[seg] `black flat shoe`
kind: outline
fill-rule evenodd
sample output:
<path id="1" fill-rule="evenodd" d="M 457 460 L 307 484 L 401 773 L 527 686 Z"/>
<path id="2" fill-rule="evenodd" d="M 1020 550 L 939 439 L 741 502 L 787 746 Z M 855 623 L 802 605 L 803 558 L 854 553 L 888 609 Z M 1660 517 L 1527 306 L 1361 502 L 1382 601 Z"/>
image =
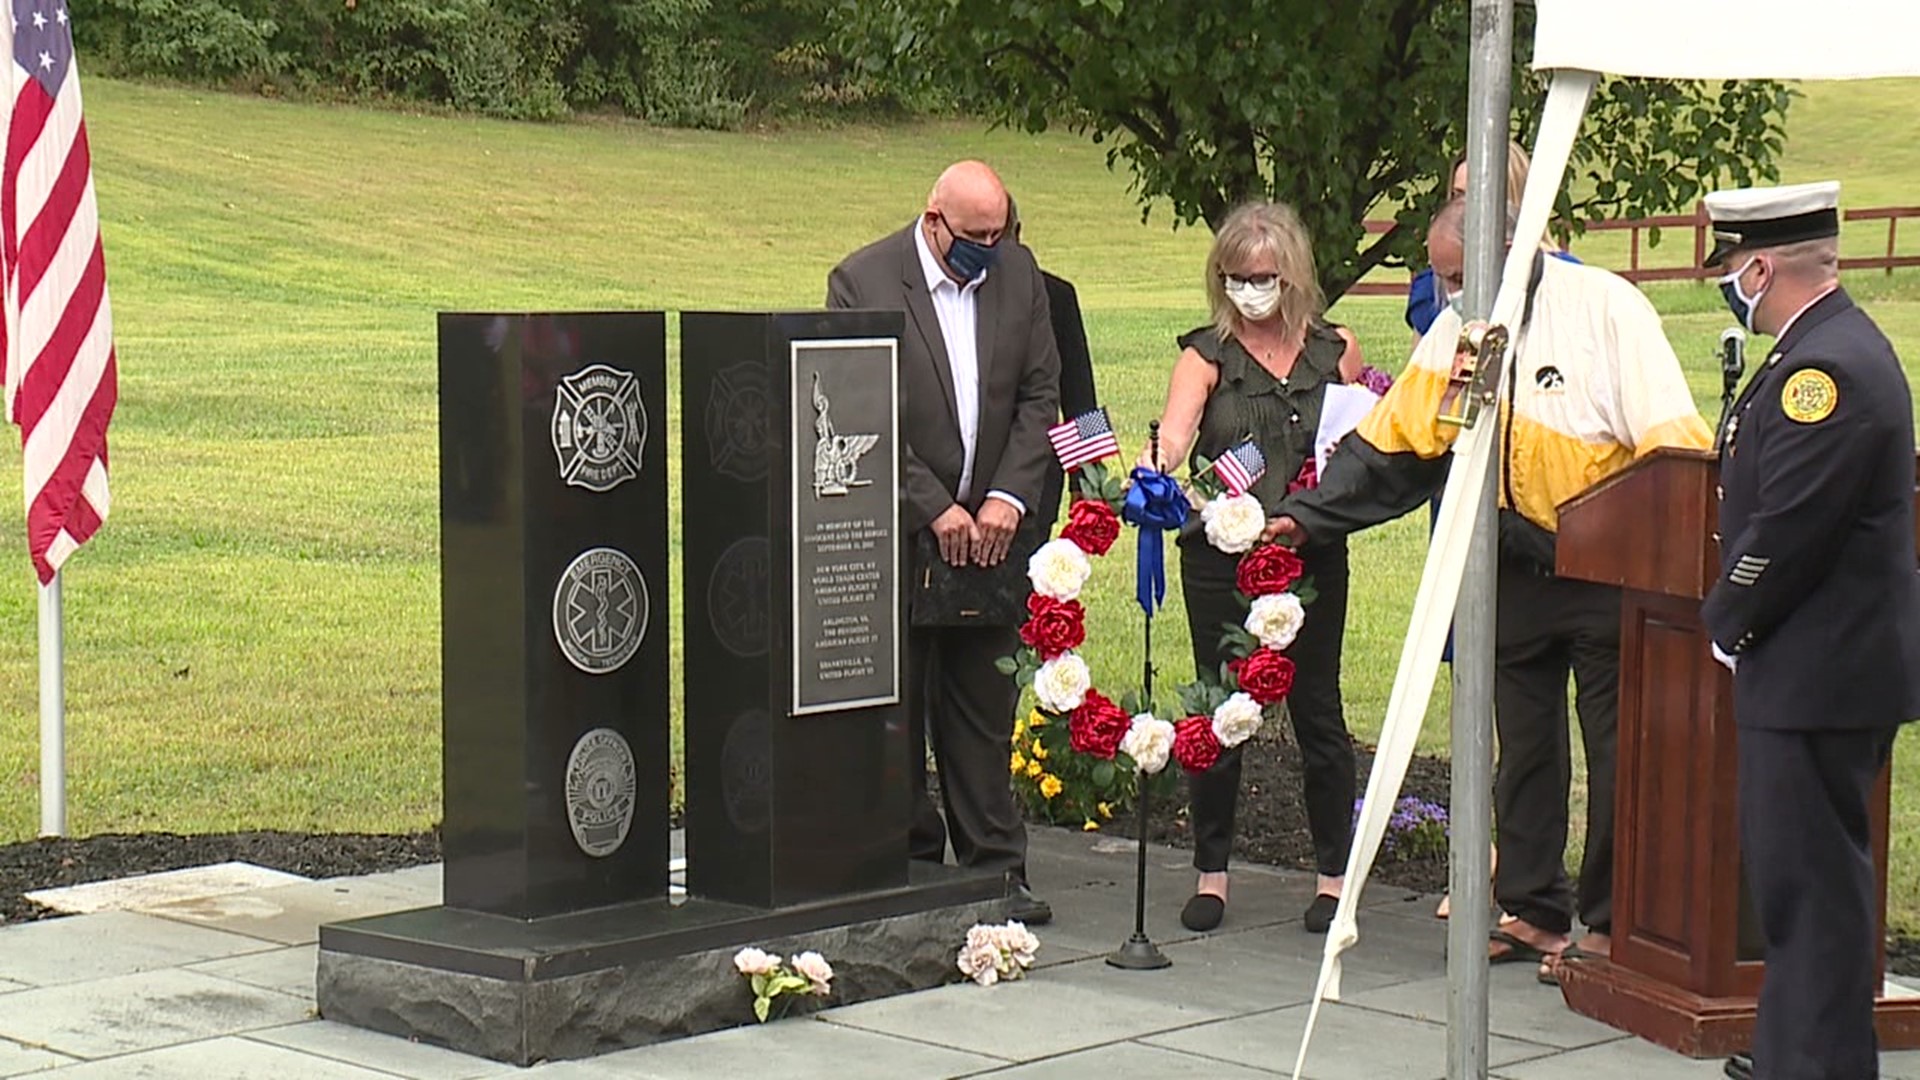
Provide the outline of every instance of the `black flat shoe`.
<path id="1" fill-rule="evenodd" d="M 1183 908 L 1180 918 L 1182 925 L 1190 930 L 1203 932 L 1212 930 L 1219 926 L 1223 918 L 1225 903 L 1219 896 L 1201 893 L 1193 895 Z"/>
<path id="2" fill-rule="evenodd" d="M 1339 898 L 1324 894 L 1318 894 L 1314 899 L 1305 912 L 1304 919 L 1306 928 L 1310 933 L 1323 934 L 1328 931 L 1338 906 Z"/>
<path id="3" fill-rule="evenodd" d="M 1726 1076 L 1735 1080 L 1752 1080 L 1753 1074 L 1752 1058 L 1744 1054 L 1735 1054 L 1730 1057 L 1725 1064 L 1724 1069 Z"/>

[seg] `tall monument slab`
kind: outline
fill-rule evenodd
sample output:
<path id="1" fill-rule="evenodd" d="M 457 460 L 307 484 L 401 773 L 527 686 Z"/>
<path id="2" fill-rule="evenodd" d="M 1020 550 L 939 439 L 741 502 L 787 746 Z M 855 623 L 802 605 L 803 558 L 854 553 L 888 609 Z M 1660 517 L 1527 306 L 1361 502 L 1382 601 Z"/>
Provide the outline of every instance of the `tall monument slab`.
<path id="1" fill-rule="evenodd" d="M 782 905 L 907 884 L 908 750 L 905 710 L 905 555 L 899 516 L 900 465 L 898 346 L 904 316 L 879 311 L 796 314 L 687 313 L 682 316 L 684 579 L 689 596 L 685 629 L 689 892 L 696 896 L 759 906 Z"/>
<path id="2" fill-rule="evenodd" d="M 447 906 L 527 919 L 667 894 L 670 756 L 665 320 L 661 312 L 540 315 L 448 314 L 440 319 L 445 899 Z"/>

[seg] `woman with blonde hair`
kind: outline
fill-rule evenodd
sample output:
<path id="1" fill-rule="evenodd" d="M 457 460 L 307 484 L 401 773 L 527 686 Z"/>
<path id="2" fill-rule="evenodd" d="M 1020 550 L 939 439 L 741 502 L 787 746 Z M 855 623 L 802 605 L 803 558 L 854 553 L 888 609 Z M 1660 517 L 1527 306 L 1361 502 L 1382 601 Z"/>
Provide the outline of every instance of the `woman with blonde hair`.
<path id="1" fill-rule="evenodd" d="M 1207 259 L 1204 284 L 1212 321 L 1181 336 L 1160 425 L 1162 467 L 1190 455 L 1211 460 L 1251 436 L 1265 455 L 1267 470 L 1250 490 L 1271 511 L 1311 457 L 1327 386 L 1359 379 L 1364 365 L 1352 333 L 1326 323 L 1308 234 L 1294 211 L 1282 203 L 1254 203 L 1237 208 L 1219 227 Z M 1340 893 L 1350 843 L 1355 780 L 1354 750 L 1344 720 L 1338 680 L 1348 587 L 1347 550 L 1343 541 L 1299 551 L 1317 592 L 1301 631 L 1287 651 L 1297 670 L 1287 706 L 1303 757 L 1305 800 L 1319 874 L 1315 898 L 1304 918 L 1310 931 L 1326 932 Z M 1180 918 L 1190 930 L 1212 930 L 1224 917 L 1243 745 L 1224 751 L 1213 768 L 1190 777 L 1190 813 L 1199 883 Z M 1182 586 L 1197 674 L 1216 677 L 1224 657 L 1219 644 L 1223 624 L 1237 624 L 1244 618 L 1236 594 L 1237 557 L 1212 548 L 1200 531 L 1191 528 L 1180 537 Z"/>

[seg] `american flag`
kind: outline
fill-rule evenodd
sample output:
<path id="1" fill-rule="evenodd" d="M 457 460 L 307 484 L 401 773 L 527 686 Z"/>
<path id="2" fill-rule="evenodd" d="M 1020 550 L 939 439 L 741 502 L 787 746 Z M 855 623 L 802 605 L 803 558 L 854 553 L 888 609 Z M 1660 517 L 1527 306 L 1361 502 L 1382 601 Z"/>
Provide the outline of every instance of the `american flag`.
<path id="1" fill-rule="evenodd" d="M 1048 429 L 1049 437 L 1064 469 L 1071 472 L 1084 464 L 1117 455 L 1119 451 L 1117 439 L 1104 407 L 1098 407 Z"/>
<path id="2" fill-rule="evenodd" d="M 96 532 L 108 514 L 107 429 L 117 401 L 117 374 L 99 223 L 70 22 L 65 0 L 10 0 L 11 18 L 0 29 L 10 47 L 8 131 L 0 180 L 0 282 L 3 286 L 0 367 L 8 418 L 21 425 L 29 551 L 39 580 L 49 583 L 64 561 Z"/>
<path id="3" fill-rule="evenodd" d="M 1267 464 L 1263 453 L 1253 441 L 1248 440 L 1231 448 L 1215 462 L 1215 469 L 1230 495 L 1236 497 L 1246 493 L 1254 483 L 1266 472 Z"/>

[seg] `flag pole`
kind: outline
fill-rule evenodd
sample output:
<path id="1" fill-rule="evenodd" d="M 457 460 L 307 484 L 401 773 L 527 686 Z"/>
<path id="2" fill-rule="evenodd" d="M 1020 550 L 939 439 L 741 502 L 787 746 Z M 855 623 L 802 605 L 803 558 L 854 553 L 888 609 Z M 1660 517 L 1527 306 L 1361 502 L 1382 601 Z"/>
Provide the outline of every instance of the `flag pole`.
<path id="1" fill-rule="evenodd" d="M 57 571 L 50 582 L 39 587 L 39 657 L 41 835 L 47 837 L 65 836 L 66 830 L 62 605 L 61 578 Z"/>
<path id="2" fill-rule="evenodd" d="M 1449 881 L 1451 900 L 1448 930 L 1448 1080 L 1480 1080 L 1488 1075 L 1490 1011 L 1488 940 L 1492 928 L 1491 875 L 1493 736 L 1497 570 L 1497 484 L 1504 447 L 1496 440 L 1474 520 L 1472 550 L 1465 567 L 1455 613 L 1454 693 L 1451 716 Z M 1506 186 L 1511 97 L 1513 0 L 1472 0 L 1468 132 L 1468 213 L 1465 228 L 1465 306 L 1470 319 L 1488 319 L 1494 306 L 1505 256 Z"/>

